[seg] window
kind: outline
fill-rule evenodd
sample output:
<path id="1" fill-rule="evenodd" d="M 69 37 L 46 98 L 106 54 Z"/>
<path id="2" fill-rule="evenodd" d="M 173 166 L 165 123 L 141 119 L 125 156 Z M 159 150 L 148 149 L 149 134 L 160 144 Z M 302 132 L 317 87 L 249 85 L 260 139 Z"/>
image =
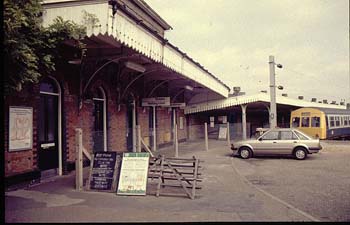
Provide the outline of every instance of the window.
<path id="1" fill-rule="evenodd" d="M 311 127 L 320 127 L 320 117 L 312 117 L 311 120 Z"/>
<path id="2" fill-rule="evenodd" d="M 280 134 L 280 140 L 296 140 L 299 138 L 291 131 L 281 131 Z"/>
<path id="3" fill-rule="evenodd" d="M 339 127 L 340 125 L 340 118 L 341 117 L 337 116 L 335 118 L 335 126 Z"/>
<path id="4" fill-rule="evenodd" d="M 294 131 L 296 135 L 297 135 L 300 140 L 308 140 L 311 138 L 309 138 L 305 135 L 301 133 L 298 131 Z"/>
<path id="5" fill-rule="evenodd" d="M 279 132 L 277 131 L 271 131 L 267 133 L 262 137 L 262 140 L 277 140 L 278 138 L 278 136 Z"/>
<path id="6" fill-rule="evenodd" d="M 94 89 L 93 95 L 94 109 L 93 114 L 94 118 L 93 135 L 94 145 L 93 150 L 94 152 L 103 151 L 107 151 L 107 140 L 106 131 L 107 133 L 106 126 L 106 96 L 104 91 L 101 87 Z"/>
<path id="7" fill-rule="evenodd" d="M 310 122 L 310 118 L 308 117 L 302 117 L 301 126 L 302 127 L 309 127 Z"/>
<path id="8" fill-rule="evenodd" d="M 330 127 L 334 127 L 335 125 L 335 121 L 334 116 L 330 116 L 329 119 L 329 121 Z"/>
<path id="9" fill-rule="evenodd" d="M 292 120 L 292 127 L 299 127 L 300 121 L 300 117 L 293 117 Z"/>

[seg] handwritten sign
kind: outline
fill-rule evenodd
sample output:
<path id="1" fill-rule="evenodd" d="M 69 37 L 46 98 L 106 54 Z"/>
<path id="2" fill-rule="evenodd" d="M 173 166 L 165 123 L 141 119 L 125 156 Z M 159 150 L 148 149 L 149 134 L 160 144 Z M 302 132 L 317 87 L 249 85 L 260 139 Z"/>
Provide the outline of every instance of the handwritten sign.
<path id="1" fill-rule="evenodd" d="M 11 107 L 10 105 L 9 112 L 9 151 L 16 151 L 21 150 L 32 149 L 33 141 L 33 108 L 29 107 Z"/>
<path id="2" fill-rule="evenodd" d="M 149 153 L 123 153 L 122 165 L 121 168 L 117 194 L 122 195 L 146 195 L 147 178 L 148 174 L 149 160 Z"/>
<path id="3" fill-rule="evenodd" d="M 115 152 L 95 152 L 91 161 L 89 178 L 87 184 L 87 190 L 106 191 L 116 191 L 116 179 L 118 171 L 118 166 L 121 160 L 119 155 Z"/>

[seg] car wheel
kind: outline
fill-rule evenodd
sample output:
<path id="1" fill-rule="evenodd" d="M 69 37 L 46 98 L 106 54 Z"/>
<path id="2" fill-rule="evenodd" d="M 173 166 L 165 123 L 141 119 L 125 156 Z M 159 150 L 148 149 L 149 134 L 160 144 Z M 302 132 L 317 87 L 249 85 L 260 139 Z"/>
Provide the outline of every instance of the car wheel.
<path id="1" fill-rule="evenodd" d="M 294 154 L 295 158 L 299 160 L 303 160 L 307 157 L 307 153 L 305 149 L 301 148 L 297 148 L 294 152 Z"/>
<path id="2" fill-rule="evenodd" d="M 244 159 L 247 159 L 251 157 L 252 155 L 252 153 L 250 149 L 246 147 L 242 148 L 241 147 L 240 153 L 240 157 Z"/>

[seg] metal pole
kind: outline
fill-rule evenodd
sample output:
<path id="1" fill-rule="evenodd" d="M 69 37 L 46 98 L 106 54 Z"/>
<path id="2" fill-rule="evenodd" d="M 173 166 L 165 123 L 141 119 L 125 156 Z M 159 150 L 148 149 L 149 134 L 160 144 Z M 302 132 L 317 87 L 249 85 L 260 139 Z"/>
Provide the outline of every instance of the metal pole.
<path id="1" fill-rule="evenodd" d="M 275 76 L 275 65 L 274 56 L 269 56 L 269 60 L 270 76 L 270 120 L 270 128 L 275 128 L 277 125 L 277 118 L 276 95 Z"/>
<path id="2" fill-rule="evenodd" d="M 247 135 L 246 126 L 246 111 L 247 105 L 241 105 L 242 113 L 242 139 L 245 140 L 246 140 Z"/>
<path id="3" fill-rule="evenodd" d="M 156 106 L 153 106 L 153 149 L 155 153 L 156 151 Z"/>
<path id="4" fill-rule="evenodd" d="M 137 152 L 141 152 L 141 130 L 140 125 L 138 125 L 136 126 L 137 132 Z"/>
<path id="5" fill-rule="evenodd" d="M 205 135 L 205 150 L 209 151 L 208 150 L 208 131 L 207 124 L 205 121 L 204 126 L 205 130 L 204 128 Z"/>
<path id="6" fill-rule="evenodd" d="M 227 124 L 227 138 L 228 146 L 231 146 L 230 137 L 230 125 L 228 121 Z"/>
<path id="7" fill-rule="evenodd" d="M 132 136 L 133 148 L 133 152 L 136 152 L 136 103 L 134 99 L 132 105 L 133 103 L 132 119 Z"/>
<path id="8" fill-rule="evenodd" d="M 81 191 L 83 187 L 83 155 L 82 136 L 82 130 L 81 128 L 77 128 L 75 129 L 76 143 L 76 158 L 75 162 L 76 170 L 76 190 Z"/>
<path id="9" fill-rule="evenodd" d="M 177 128 L 177 124 L 175 124 L 175 129 L 174 127 L 175 131 L 174 129 L 175 133 L 174 131 L 175 143 L 175 156 L 177 159 L 178 155 L 178 135 Z"/>

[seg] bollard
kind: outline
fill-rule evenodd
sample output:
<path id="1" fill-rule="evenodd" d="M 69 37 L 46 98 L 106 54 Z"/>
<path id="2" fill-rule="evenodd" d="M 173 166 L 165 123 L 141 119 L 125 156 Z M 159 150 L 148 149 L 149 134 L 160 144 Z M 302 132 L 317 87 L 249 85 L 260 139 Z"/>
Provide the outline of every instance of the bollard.
<path id="1" fill-rule="evenodd" d="M 82 130 L 81 128 L 77 128 L 75 129 L 76 143 L 76 157 L 75 161 L 76 179 L 76 190 L 81 191 L 83 188 L 83 155 L 82 134 Z"/>

